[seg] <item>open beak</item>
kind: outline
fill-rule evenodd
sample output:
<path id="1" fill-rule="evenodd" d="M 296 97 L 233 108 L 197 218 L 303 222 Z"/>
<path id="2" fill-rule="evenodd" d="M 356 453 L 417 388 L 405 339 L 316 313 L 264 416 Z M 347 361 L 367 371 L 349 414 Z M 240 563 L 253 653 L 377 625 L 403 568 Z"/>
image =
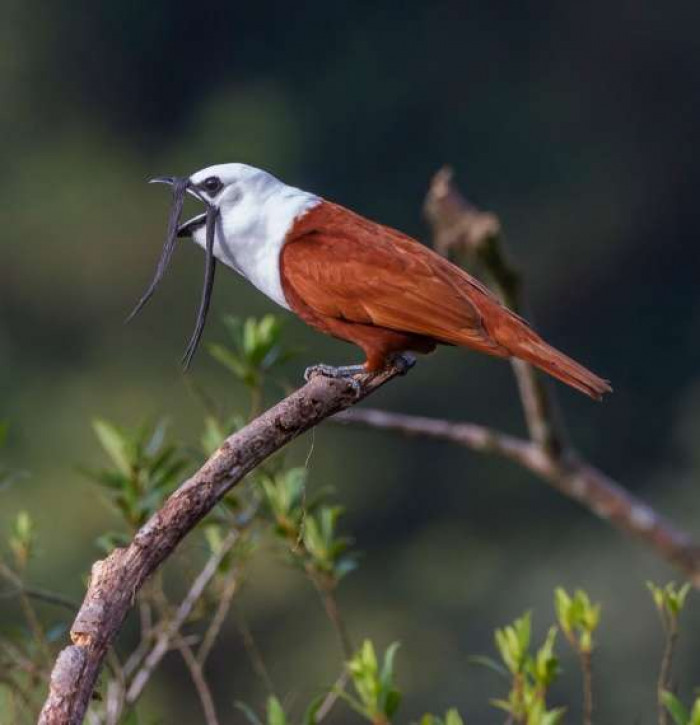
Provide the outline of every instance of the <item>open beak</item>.
<path id="1" fill-rule="evenodd" d="M 194 231 L 206 225 L 207 212 L 196 215 L 178 226 L 176 236 L 179 238 L 191 237 Z M 176 177 L 166 176 L 156 177 L 149 180 L 149 183 L 160 183 L 173 186 L 176 181 Z M 192 187 L 189 182 L 185 188 L 188 193 L 196 198 L 200 201 L 205 201 Z"/>
<path id="2" fill-rule="evenodd" d="M 214 255 L 215 226 L 219 212 L 218 208 L 208 202 L 191 183 L 188 178 L 163 176 L 151 179 L 148 183 L 163 183 L 173 188 L 173 201 L 169 218 L 166 238 L 154 276 L 149 286 L 127 319 L 127 322 L 135 317 L 150 299 L 163 277 L 171 260 L 178 238 L 190 236 L 194 230 L 202 226 L 206 227 L 205 264 L 204 283 L 195 328 L 184 355 L 183 360 L 184 369 L 187 369 L 196 351 L 203 332 L 212 295 L 216 265 L 216 259 Z M 181 224 L 179 220 L 183 207 L 186 192 L 205 203 L 206 211 Z"/>
<path id="3" fill-rule="evenodd" d="M 206 212 L 197 215 L 179 225 L 177 231 L 177 237 L 181 238 L 186 237 L 191 237 L 196 229 L 202 227 L 206 224 L 207 214 Z"/>

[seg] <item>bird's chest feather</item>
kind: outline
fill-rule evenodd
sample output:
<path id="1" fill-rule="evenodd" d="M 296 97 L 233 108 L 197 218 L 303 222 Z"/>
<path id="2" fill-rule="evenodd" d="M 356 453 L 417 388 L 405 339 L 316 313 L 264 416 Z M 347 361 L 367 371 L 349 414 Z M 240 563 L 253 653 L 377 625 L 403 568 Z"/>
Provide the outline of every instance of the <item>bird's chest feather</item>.
<path id="1" fill-rule="evenodd" d="M 214 254 L 217 259 L 243 276 L 258 289 L 275 302 L 286 309 L 290 309 L 282 287 L 280 272 L 280 254 L 286 240 L 287 234 L 295 219 L 317 204 L 317 199 L 309 195 L 302 199 L 291 196 L 287 199 L 276 199 L 274 204 L 247 204 L 243 200 L 233 209 L 223 210 L 217 220 L 214 247 Z M 195 236 L 195 240 L 200 246 L 205 247 L 205 234 L 202 228 Z"/>

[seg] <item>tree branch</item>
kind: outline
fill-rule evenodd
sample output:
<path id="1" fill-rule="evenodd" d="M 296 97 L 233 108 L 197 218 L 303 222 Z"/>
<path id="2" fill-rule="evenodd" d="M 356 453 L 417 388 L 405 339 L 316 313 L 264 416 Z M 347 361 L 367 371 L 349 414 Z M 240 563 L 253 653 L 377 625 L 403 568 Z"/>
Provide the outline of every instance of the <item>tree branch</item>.
<path id="1" fill-rule="evenodd" d="M 40 725 L 78 725 L 83 720 L 108 648 L 117 635 L 141 587 L 156 570 L 172 553 L 180 542 L 228 491 L 264 460 L 301 434 L 336 413 L 353 405 L 399 374 L 401 370 L 392 367 L 376 375 L 357 375 L 354 385 L 346 380 L 336 380 L 315 376 L 306 384 L 227 439 L 201 469 L 175 491 L 156 514 L 138 531 L 128 548 L 117 548 L 105 559 L 94 564 L 86 596 L 71 629 L 72 644 L 60 653 L 53 668 L 48 696 L 40 717 Z"/>
<path id="2" fill-rule="evenodd" d="M 524 301 L 522 278 L 503 250 L 502 229 L 499 219 L 493 214 L 479 210 L 466 200 L 452 182 L 453 171 L 445 166 L 433 177 L 424 205 L 424 212 L 433 229 L 433 245 L 437 251 L 445 256 L 455 257 L 457 262 L 476 261 L 484 271 L 491 286 L 506 306 L 518 313 L 532 319 Z M 526 362 L 513 358 L 511 362 L 518 386 L 530 438 L 552 454 L 562 451 L 565 444 L 564 431 L 547 386 L 539 373 Z"/>
<path id="3" fill-rule="evenodd" d="M 521 361 L 512 361 L 524 409 L 530 440 L 519 439 L 475 424 L 418 417 L 367 409 L 347 411 L 335 417 L 339 421 L 451 441 L 475 451 L 501 456 L 519 464 L 621 531 L 645 542 L 658 556 L 681 569 L 695 587 L 700 588 L 700 546 L 692 538 L 605 474 L 581 458 L 567 441 L 563 431 L 563 425 L 541 376 L 529 365 Z M 444 255 L 467 256 L 479 263 L 487 275 L 492 286 L 506 305 L 519 312 L 523 311 L 522 283 L 519 274 L 503 252 L 501 224 L 495 215 L 478 210 L 465 199 L 452 183 L 452 172 L 445 167 L 434 176 L 423 209 L 434 230 L 434 248 Z"/>
<path id="4" fill-rule="evenodd" d="M 688 577 L 695 587 L 700 588 L 700 546 L 692 538 L 598 469 L 582 460 L 571 450 L 554 456 L 535 443 L 492 430 L 472 423 L 453 422 L 370 409 L 347 410 L 333 418 L 338 422 L 356 424 L 413 435 L 418 435 L 452 442 L 478 452 L 499 456 L 515 462 L 536 475 L 561 493 L 577 502 L 624 533 L 643 540 L 661 558 L 678 567 Z"/>

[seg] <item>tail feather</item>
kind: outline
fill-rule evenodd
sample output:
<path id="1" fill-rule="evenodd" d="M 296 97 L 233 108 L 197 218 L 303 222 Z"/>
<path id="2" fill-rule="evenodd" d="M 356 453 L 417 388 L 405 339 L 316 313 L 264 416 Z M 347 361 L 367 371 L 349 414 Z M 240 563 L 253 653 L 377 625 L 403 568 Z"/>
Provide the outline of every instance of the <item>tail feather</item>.
<path id="1" fill-rule="evenodd" d="M 544 341 L 536 333 L 514 316 L 506 324 L 495 330 L 495 339 L 509 351 L 511 355 L 532 364 L 557 379 L 596 400 L 600 400 L 603 394 L 613 392 L 609 381 L 600 377 Z"/>
<path id="2" fill-rule="evenodd" d="M 609 381 L 600 377 L 542 340 L 522 340 L 511 348 L 511 352 L 517 357 L 530 363 L 554 377 L 596 400 L 600 400 L 603 394 L 613 392 Z"/>

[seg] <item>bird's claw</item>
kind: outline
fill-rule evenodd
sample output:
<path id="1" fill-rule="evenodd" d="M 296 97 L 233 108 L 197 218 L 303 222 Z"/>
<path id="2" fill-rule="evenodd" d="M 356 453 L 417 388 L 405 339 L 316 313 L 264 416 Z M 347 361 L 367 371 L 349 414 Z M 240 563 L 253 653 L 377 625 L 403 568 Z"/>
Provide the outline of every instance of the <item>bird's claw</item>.
<path id="1" fill-rule="evenodd" d="M 330 366 L 326 364 L 320 363 L 306 368 L 304 374 L 304 378 L 307 383 L 312 377 L 319 375 L 335 379 L 342 379 L 347 380 L 353 383 L 357 383 L 355 376 L 368 372 L 363 365 Z M 389 366 L 395 368 L 400 375 L 405 375 L 416 365 L 416 358 L 412 354 L 404 352 L 393 355 L 389 360 Z"/>
<path id="2" fill-rule="evenodd" d="M 392 358 L 391 363 L 397 370 L 400 375 L 406 375 L 417 363 L 415 356 L 406 352 L 396 354 Z"/>

